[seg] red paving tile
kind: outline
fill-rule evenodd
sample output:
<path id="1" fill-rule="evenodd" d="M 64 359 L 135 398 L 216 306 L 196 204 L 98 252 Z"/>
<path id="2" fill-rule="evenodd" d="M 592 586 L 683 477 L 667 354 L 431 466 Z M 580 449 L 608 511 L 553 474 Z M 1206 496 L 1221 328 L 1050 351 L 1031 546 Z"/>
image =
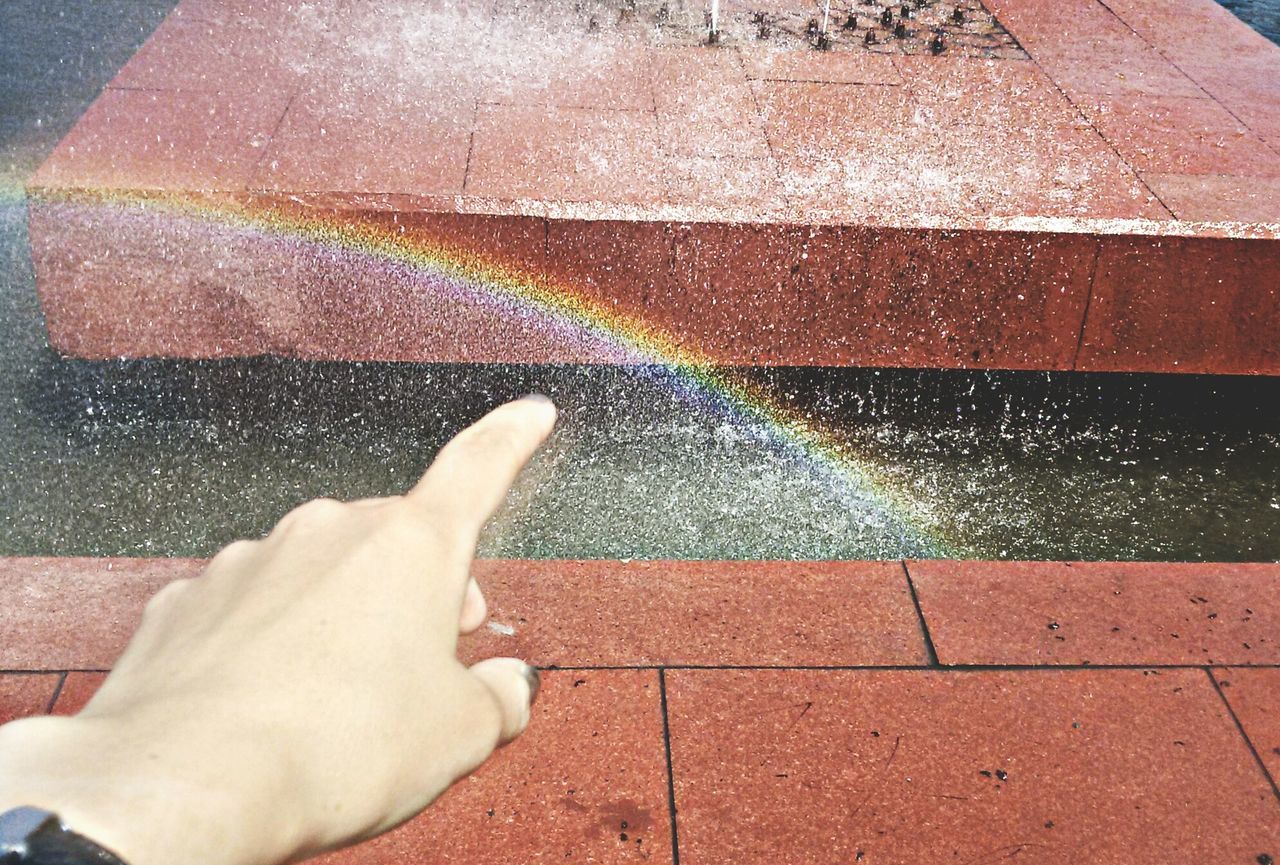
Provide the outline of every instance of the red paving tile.
<path id="1" fill-rule="evenodd" d="M 44 200 L 31 203 L 29 218 L 33 265 L 41 275 L 41 299 L 52 346 L 80 357 L 115 358 L 124 344 L 143 347 L 150 356 L 205 357 L 252 354 L 289 348 L 287 335 L 299 327 L 298 300 L 291 290 L 309 262 L 291 247 L 217 219 L 221 205 L 215 201 L 209 206 L 214 219 L 203 217 L 204 207 L 197 201 L 190 215 L 122 203 L 63 203 Z"/>
<path id="2" fill-rule="evenodd" d="M 323 4 L 240 4 L 184 2 L 177 7 L 108 85 L 117 89 L 175 90 L 204 92 L 256 99 L 273 92 L 292 92 L 321 68 L 316 61 L 328 21 Z"/>
<path id="3" fill-rule="evenodd" d="M 1192 221 L 1231 221 L 1265 223 L 1280 223 L 1280 178 L 1169 174 L 1143 174 L 1142 179 L 1178 219 Z"/>
<path id="4" fill-rule="evenodd" d="M 467 194 L 498 199 L 534 199 L 552 195 L 564 201 L 593 201 L 620 204 L 659 204 L 667 202 L 665 177 L 652 166 L 661 163 L 657 120 L 652 112 L 561 108 L 531 105 L 481 105 L 469 162 L 466 187 Z"/>
<path id="5" fill-rule="evenodd" d="M 1280 780 L 1280 668 L 1222 668 L 1212 671 L 1219 687 L 1258 755 L 1274 780 Z"/>
<path id="6" fill-rule="evenodd" d="M 903 56 L 894 58 L 917 107 L 931 123 L 1019 128 L 1032 127 L 1046 129 L 1081 125 L 1085 122 L 1076 108 L 1037 64 L 1029 61 L 998 61 L 976 58 L 941 56 Z"/>
<path id="7" fill-rule="evenodd" d="M 1274 277 L 1280 270 L 1280 247 L 1267 241 L 1108 237 L 1101 245 L 1090 304 L 1076 369 L 1098 371 L 1146 371 L 1241 374 L 1280 374 L 1280 346 L 1273 337 L 1280 327 L 1280 285 Z"/>
<path id="8" fill-rule="evenodd" d="M 1012 665 L 1077 664 L 1159 665 L 1202 664 L 1277 664 L 1280 656 L 1280 565 L 1256 564 L 950 562 L 919 561 L 908 566 L 939 659 L 943 664 Z"/>
<path id="9" fill-rule="evenodd" d="M 708 61 L 682 51 L 659 52 L 655 65 L 655 97 L 660 144 L 665 153 L 708 158 L 763 159 L 769 156 L 768 145 L 754 96 L 737 57 L 729 53 L 712 54 Z M 712 192 L 704 190 L 701 200 L 720 201 Z"/>
<path id="10" fill-rule="evenodd" d="M 1082 40 L 1072 43 L 1056 43 L 1032 54 L 1036 61 L 1056 83 L 1077 103 L 1082 104 L 1097 98 L 1200 98 L 1205 94 L 1182 70 L 1144 42 L 1126 32 L 1125 38 L 1114 41 Z"/>
<path id="11" fill-rule="evenodd" d="M 490 599 L 491 624 L 463 643 L 464 655 L 473 660 L 492 655 L 518 655 L 540 665 L 574 666 L 699 665 L 889 665 L 926 663 L 923 640 L 902 569 L 899 562 L 657 562 L 480 560 L 473 569 Z M 26 670 L 105 668 L 112 664 L 138 622 L 146 599 L 171 579 L 198 574 L 202 561 L 181 559 L 0 559 L 0 621 L 5 631 L 23 636 L 0 650 L 2 668 Z M 71 695 L 94 681 L 76 679 L 68 684 Z"/>
<path id="12" fill-rule="evenodd" d="M 0 558 L 0 618 L 0 633 L 21 635 L 21 639 L 0 641 L 0 669 L 51 670 L 109 667 L 121 652 L 140 619 L 144 601 L 172 579 L 195 575 L 203 564 L 199 560 L 174 559 L 4 558 Z"/>
<path id="13" fill-rule="evenodd" d="M 209 191 L 242 190 L 247 184 L 289 102 L 286 93 L 266 93 L 254 101 L 230 101 L 217 94 L 156 90 L 107 90 L 98 98 L 30 181 L 34 187 L 106 190 L 164 190 Z"/>
<path id="14" fill-rule="evenodd" d="M 475 110 L 472 104 L 435 100 L 425 104 L 416 99 L 391 98 L 376 92 L 351 97 L 352 101 L 335 104 L 321 94 L 309 92 L 294 98 L 251 183 L 256 188 L 287 192 L 389 192 L 416 195 L 450 195 L 462 192 Z M 396 148 L 387 147 L 388 140 L 396 142 Z"/>
<path id="15" fill-rule="evenodd" d="M 1272 55 L 1247 63 L 1240 63 L 1230 67 L 1207 60 L 1202 63 L 1185 65 L 1184 69 L 1213 98 L 1274 149 L 1280 152 L 1280 50 L 1272 47 Z"/>
<path id="16" fill-rule="evenodd" d="M 612 562 L 482 561 L 472 570 L 490 602 L 490 624 L 463 643 L 464 659 L 511 654 L 542 666 L 623 665 L 907 665 L 928 663 L 922 636 L 901 565 L 897 562 L 742 562 L 660 561 Z"/>
<path id="17" fill-rule="evenodd" d="M 673 671 L 666 674 L 681 863 L 869 862 L 882 863 L 1024 861 L 1039 863 L 1167 863 L 1248 865 L 1280 856 L 1280 805 L 1203 670 L 982 672 L 890 671 Z"/>
<path id="18" fill-rule="evenodd" d="M 547 672 L 529 729 L 472 776 L 456 784 L 426 812 L 393 832 L 347 851 L 315 860 L 320 863 L 371 865 L 411 862 L 455 863 L 568 862 L 621 863 L 647 861 L 671 861 L 670 821 L 658 674 L 651 671 Z"/>
<path id="19" fill-rule="evenodd" d="M 668 309 L 664 297 L 648 301 L 646 317 L 671 326 L 718 362 L 962 367 L 991 365 L 1069 368 L 1078 337 L 1094 252 L 1093 239 L 1082 236 L 1026 236 L 1013 233 L 959 232 L 899 232 L 845 227 L 798 230 L 774 226 L 707 224 L 683 227 L 674 233 L 674 268 L 678 287 Z M 778 310 L 777 314 L 743 319 L 738 312 L 744 297 L 756 310 Z"/>
<path id="20" fill-rule="evenodd" d="M 1158 97 L 1138 95 L 1097 98 L 1081 102 L 1081 108 L 1103 135 L 1132 167 L 1141 172 L 1280 177 L 1280 155 L 1254 134 L 1225 108 L 1211 98 Z"/>
<path id="21" fill-rule="evenodd" d="M 782 189 L 792 200 L 834 209 L 842 218 L 854 222 L 913 213 L 1006 217 L 1032 212 L 1046 216 L 1095 214 L 1118 218 L 1158 217 L 1165 215 L 1131 171 L 1081 117 L 1060 102 L 1044 123 L 1020 119 L 1032 109 L 1016 101 L 1003 104 L 1019 106 L 1006 124 L 988 125 L 964 122 L 973 116 L 924 84 L 917 88 L 757 81 L 756 86 L 773 151 L 782 170 Z"/>
<path id="22" fill-rule="evenodd" d="M 1142 38 L 1185 70 L 1189 64 L 1197 62 L 1213 63 L 1223 69 L 1243 61 L 1280 57 L 1280 49 L 1251 27 L 1245 26 L 1226 8 L 1213 0 L 1184 0 L 1176 4 L 1139 0 L 1107 0 L 1107 7 Z"/>
<path id="23" fill-rule="evenodd" d="M 0 725 L 27 716 L 45 713 L 56 691 L 60 677 L 56 674 L 0 673 Z"/>

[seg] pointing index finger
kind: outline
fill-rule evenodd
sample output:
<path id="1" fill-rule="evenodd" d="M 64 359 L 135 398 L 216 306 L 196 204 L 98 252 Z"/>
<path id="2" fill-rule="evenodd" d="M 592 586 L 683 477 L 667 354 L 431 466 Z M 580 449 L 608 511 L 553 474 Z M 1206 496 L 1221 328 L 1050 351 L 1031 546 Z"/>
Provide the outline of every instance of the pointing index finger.
<path id="1" fill-rule="evenodd" d="M 548 397 L 534 394 L 500 406 L 460 433 L 444 446 L 423 476 L 407 495 L 409 499 L 432 504 L 434 512 L 447 514 L 456 529 L 475 535 L 502 503 L 515 479 L 553 429 L 557 416 L 556 408 Z"/>

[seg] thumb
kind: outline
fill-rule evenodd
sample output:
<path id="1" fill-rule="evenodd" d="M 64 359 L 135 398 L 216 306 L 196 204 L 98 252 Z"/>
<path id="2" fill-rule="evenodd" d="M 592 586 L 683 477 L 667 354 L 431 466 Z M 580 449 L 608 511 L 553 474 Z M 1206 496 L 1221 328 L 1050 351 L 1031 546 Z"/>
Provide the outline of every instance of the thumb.
<path id="1" fill-rule="evenodd" d="M 491 658 L 472 665 L 470 670 L 487 688 L 499 708 L 501 717 L 500 743 L 505 744 L 520 734 L 529 723 L 531 706 L 537 697 L 540 685 L 540 676 L 537 669 L 516 658 Z"/>

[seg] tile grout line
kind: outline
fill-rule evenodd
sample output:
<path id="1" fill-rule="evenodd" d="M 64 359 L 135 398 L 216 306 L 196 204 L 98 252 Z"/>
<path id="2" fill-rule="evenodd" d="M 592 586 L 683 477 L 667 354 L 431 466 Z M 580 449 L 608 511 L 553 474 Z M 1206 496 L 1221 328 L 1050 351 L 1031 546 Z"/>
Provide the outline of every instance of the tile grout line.
<path id="1" fill-rule="evenodd" d="M 1280 801 L 1280 786 L 1271 774 L 1256 747 L 1227 698 L 1221 686 L 1214 675 L 1212 668 L 1206 666 L 1202 668 L 1209 679 L 1212 686 L 1216 691 L 1241 737 L 1252 755 L 1260 771 L 1268 782 L 1277 800 Z"/>
<path id="2" fill-rule="evenodd" d="M 1168 206 L 1160 198 L 1135 167 L 1120 152 L 1116 145 L 1103 135 L 1097 124 L 1086 114 L 1081 106 L 1045 68 L 1029 48 L 1020 45 L 1030 62 L 1049 82 L 1053 89 L 1059 93 L 1076 112 L 1077 116 L 1084 121 L 1104 144 L 1128 170 L 1139 185 L 1144 189 L 1168 212 L 1175 222 L 1180 221 Z M 1127 28 L 1129 26 L 1104 4 L 1100 3 Z M 1006 27 L 1006 31 L 1018 41 L 1015 35 Z M 1141 39 L 1141 35 L 1134 33 Z"/>
<path id="3" fill-rule="evenodd" d="M 1100 264 L 1103 240 L 1102 236 L 1096 236 L 1095 241 L 1095 249 L 1094 258 L 1091 268 L 1085 304 L 1082 314 L 1081 323 L 1078 335 L 1076 349 L 1072 361 L 1071 370 L 1079 371 L 1080 362 L 1086 335 L 1089 316 L 1095 291 L 1095 285 Z"/>
<path id="4" fill-rule="evenodd" d="M 1171 671 L 1204 669 L 1201 662 L 1131 664 L 1115 663 L 1009 664 L 981 664 L 965 663 L 930 666 L 923 664 L 716 664 L 654 663 L 643 664 L 606 664 L 536 665 L 540 672 L 608 671 L 643 671 L 680 670 L 703 671 L 752 671 L 763 672 L 786 671 L 825 672 L 892 671 L 929 673 L 1040 672 L 1128 671 Z M 1224 666 L 1247 669 L 1280 669 L 1280 663 L 1242 663 L 1224 662 Z"/>
<path id="5" fill-rule="evenodd" d="M 1222 109 L 1266 147 L 1280 154 L 1280 148 L 1275 147 L 1248 123 L 1243 120 L 1236 111 L 1228 106 L 1196 78 L 1183 69 L 1179 62 L 1161 47 L 1157 45 L 1140 32 L 1110 6 L 1108 0 L 1098 0 L 1099 4 L 1126 28 L 1201 91 L 1204 97 L 1184 97 L 1199 99 L 1206 98 Z M 1169 98 L 1162 94 L 1154 94 L 1160 97 Z"/>
<path id="6" fill-rule="evenodd" d="M 46 715 L 52 713 L 62 693 L 69 674 L 68 672 L 60 672 L 57 684 L 49 700 L 45 710 Z"/>
<path id="7" fill-rule="evenodd" d="M 1077 672 L 1095 670 L 1193 670 L 1206 668 L 1202 662 L 1182 663 L 1086 663 L 1030 664 L 1001 663 L 995 664 L 962 663 L 931 666 L 919 664 L 709 664 L 660 662 L 625 664 L 535 664 L 540 672 L 698 670 L 718 671 L 825 671 L 840 672 L 863 671 L 901 671 L 975 673 L 990 672 Z M 25 676 L 54 675 L 66 673 L 110 674 L 111 667 L 72 667 L 63 669 L 0 668 L 0 675 Z M 1280 669 L 1280 663 L 1253 663 L 1222 661 L 1211 663 L 1215 666 L 1236 668 L 1273 670 Z"/>
<path id="8" fill-rule="evenodd" d="M 905 560 L 900 560 L 899 564 L 908 587 L 914 609 L 916 613 L 924 643 L 929 668 L 941 668 L 935 645 L 929 630 L 916 589 Z"/>
<path id="9" fill-rule="evenodd" d="M 665 669 L 664 667 L 657 667 L 660 690 L 660 700 L 663 722 L 663 735 L 667 775 L 667 789 L 670 824 L 672 859 L 673 865 L 679 865 L 679 848 L 676 803 L 674 784 L 674 771 L 671 746 L 669 716 Z"/>
<path id="10" fill-rule="evenodd" d="M 294 90 L 290 94 L 280 115 L 273 127 L 263 147 L 263 151 L 253 163 L 250 173 L 250 183 L 244 191 L 249 191 L 253 189 L 252 181 L 260 177 L 265 164 L 292 108 L 299 95 L 300 90 Z"/>

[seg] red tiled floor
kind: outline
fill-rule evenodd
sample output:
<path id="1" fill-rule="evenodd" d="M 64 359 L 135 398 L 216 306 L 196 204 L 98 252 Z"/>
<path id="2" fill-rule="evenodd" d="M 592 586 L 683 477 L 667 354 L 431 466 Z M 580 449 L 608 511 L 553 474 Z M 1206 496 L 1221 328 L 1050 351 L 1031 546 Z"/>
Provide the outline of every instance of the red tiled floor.
<path id="1" fill-rule="evenodd" d="M 615 111 L 537 106 L 481 105 L 467 175 L 466 192 L 471 195 L 504 199 L 539 198 L 550 195 L 568 201 L 584 200 L 617 203 L 665 203 L 667 186 L 664 175 L 653 168 L 661 163 L 657 121 L 654 113 L 643 111 Z"/>
<path id="2" fill-rule="evenodd" d="M 71 672 L 67 674 L 57 700 L 53 707 L 53 715 L 74 715 L 82 710 L 107 677 L 106 673 Z"/>
<path id="3" fill-rule="evenodd" d="M 551 55 L 527 66 L 504 87 L 500 85 L 492 92 L 481 97 L 510 104 L 537 104 L 567 108 L 614 110 L 653 111 L 655 81 L 654 52 L 643 47 L 583 41 L 576 45 L 572 43 L 556 47 Z"/>
<path id="4" fill-rule="evenodd" d="M 1213 672 L 1218 684 L 1257 753 L 1274 780 L 1280 780 L 1280 668 L 1221 668 Z"/>
<path id="5" fill-rule="evenodd" d="M 1252 564 L 1061 563 L 920 561 L 907 564 L 939 659 L 944 664 L 1269 664 L 1280 663 L 1280 565 Z"/>
<path id="6" fill-rule="evenodd" d="M 1272 46 L 1269 56 L 1247 63 L 1239 63 L 1229 66 L 1207 60 L 1199 64 L 1183 66 L 1187 73 L 1212 97 L 1275 150 L 1280 151 L 1280 47 Z"/>
<path id="7" fill-rule="evenodd" d="M 1090 99 L 1081 103 L 1082 110 L 1132 167 L 1141 172 L 1254 176 L 1280 176 L 1280 156 L 1219 104 L 1210 98 L 1167 98 L 1139 95 Z"/>
<path id="8" fill-rule="evenodd" d="M 673 671 L 666 674 L 681 862 L 686 864 L 795 862 L 884 863 L 1024 861 L 1038 863 L 1249 865 L 1280 856 L 1280 805 L 1203 670 L 956 672 L 925 671 Z"/>
<path id="9" fill-rule="evenodd" d="M 261 163 L 252 184 L 255 188 L 292 192 L 400 193 L 414 195 L 450 195 L 462 192 L 474 116 L 474 104 L 442 99 L 401 99 L 378 92 L 361 94 L 336 103 L 323 94 L 307 91 L 293 100 Z"/>
<path id="10" fill-rule="evenodd" d="M 1240 177 L 1212 175 L 1145 174 L 1141 178 L 1174 214 L 1180 220 L 1213 222 L 1218 221 L 1232 221 L 1280 224 L 1280 178 Z"/>
<path id="11" fill-rule="evenodd" d="M 915 664 L 926 662 L 923 639 L 899 562 L 653 562 L 480 560 L 473 569 L 490 599 L 491 625 L 464 642 L 463 651 L 472 660 L 491 655 L 517 655 L 538 664 L 568 667 L 676 664 L 810 665 Z M 123 649 L 147 599 L 169 580 L 198 573 L 202 561 L 181 559 L 0 559 L 0 622 L 6 632 L 23 635 L 0 650 L 0 666 L 21 670 L 107 668 Z M 69 681 L 69 693 L 96 686 L 91 679 Z"/>
<path id="12" fill-rule="evenodd" d="M 1280 329 L 1280 285 L 1274 277 L 1280 270 L 1280 245 L 1260 240 L 1211 240 L 1204 238 L 1113 237 L 1102 240 L 1091 301 L 1076 368 L 1084 371 L 1148 371 L 1239 374 L 1280 374 L 1280 344 L 1273 337 Z"/>
<path id="13" fill-rule="evenodd" d="M 325 4 L 261 4 L 193 3 L 180 3 L 109 84 L 110 88 L 125 89 L 202 91 L 253 100 L 272 93 L 289 93 L 304 83 L 309 74 L 318 71 L 317 54 L 329 22 Z"/>
<path id="14" fill-rule="evenodd" d="M 1147 42 L 1185 70 L 1191 62 L 1213 63 L 1224 69 L 1230 66 L 1223 60 L 1230 58 L 1231 63 L 1268 57 L 1280 58 L 1280 49 L 1251 27 L 1245 25 L 1221 4 L 1211 0 L 1182 0 L 1175 4 L 1149 0 L 1107 0 L 1106 6 Z"/>
<path id="15" fill-rule="evenodd" d="M 547 672 L 529 729 L 472 776 L 456 784 L 426 812 L 393 832 L 347 851 L 315 860 L 320 863 L 362 865 L 419 862 L 483 865 L 487 863 L 588 862 L 592 863 L 669 862 L 671 857 L 670 821 L 658 676 L 652 671 Z"/>
<path id="16" fill-rule="evenodd" d="M 657 51 L 655 94 L 660 142 L 664 153 L 701 157 L 731 157 L 737 159 L 765 159 L 769 153 L 763 125 L 752 93 L 735 52 L 716 53 L 704 59 L 685 51 Z M 717 197 L 703 190 L 704 200 L 717 201 Z"/>
<path id="17" fill-rule="evenodd" d="M 472 570 L 489 600 L 491 624 L 463 642 L 463 657 L 471 659 L 510 654 L 540 665 L 898 665 L 927 663 L 922 636 L 901 565 L 897 562 L 610 562 L 482 561 Z"/>
<path id="18" fill-rule="evenodd" d="M 180 559 L 0 558 L 0 597 L 7 599 L 0 607 L 0 633 L 21 635 L 21 639 L 0 641 L 0 669 L 55 670 L 110 667 L 124 647 L 137 624 L 146 600 L 171 579 L 195 575 L 204 563 L 198 560 Z"/>
<path id="19" fill-rule="evenodd" d="M 833 208 L 848 221 L 909 219 L 908 214 L 958 215 L 1000 217 L 1034 212 L 1045 216 L 1104 215 L 1118 218 L 1159 217 L 1165 214 L 1129 169 L 1085 121 L 1060 102 L 1049 116 L 1017 101 L 1003 103 L 1015 112 L 1008 123 L 989 125 L 963 123 L 966 113 L 923 85 L 916 96 L 915 88 L 761 81 L 755 84 L 766 123 L 769 141 L 780 166 L 782 189 L 797 207 Z"/>
<path id="20" fill-rule="evenodd" d="M 288 93 L 265 93 L 255 100 L 228 100 L 216 94 L 153 90 L 108 90 L 94 103 L 30 181 L 33 187 L 105 190 L 148 190 L 233 191 L 245 188 L 286 108 Z"/>
<path id="21" fill-rule="evenodd" d="M 19 718 L 45 713 L 56 691 L 60 675 L 54 674 L 0 673 L 0 725 Z"/>
<path id="22" fill-rule="evenodd" d="M 1079 105 L 1097 98 L 1135 98 L 1143 96 L 1158 98 L 1197 98 L 1205 96 L 1198 86 L 1180 69 L 1140 39 L 1127 34 L 1125 39 L 1114 42 L 1099 42 L 1087 39 L 1065 44 L 1056 42 L 1051 46 L 1032 53 L 1036 61 L 1054 81 Z"/>
<path id="23" fill-rule="evenodd" d="M 942 55 L 938 56 L 905 56 L 893 58 L 903 75 L 915 103 L 930 122 L 946 125 L 962 125 L 1049 129 L 1083 124 L 1084 120 L 1074 106 L 1037 64 L 1026 61 L 999 61 Z"/>

